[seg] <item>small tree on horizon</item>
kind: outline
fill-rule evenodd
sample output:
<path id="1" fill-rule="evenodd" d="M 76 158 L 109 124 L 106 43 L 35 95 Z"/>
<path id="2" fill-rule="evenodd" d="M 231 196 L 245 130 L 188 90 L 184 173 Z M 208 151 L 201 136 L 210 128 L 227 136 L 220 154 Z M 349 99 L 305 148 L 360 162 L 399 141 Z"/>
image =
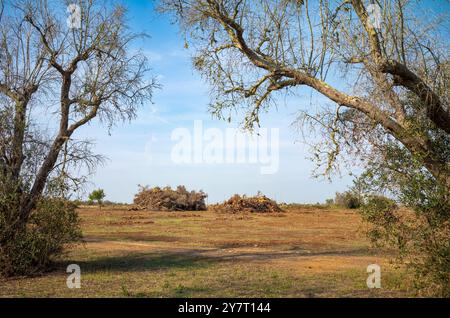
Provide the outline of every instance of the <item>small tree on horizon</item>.
<path id="1" fill-rule="evenodd" d="M 105 197 L 106 196 L 103 189 L 98 189 L 94 190 L 90 193 L 88 198 L 89 202 L 91 202 L 96 201 L 100 208 L 101 209 L 103 201 L 103 200 Z"/>

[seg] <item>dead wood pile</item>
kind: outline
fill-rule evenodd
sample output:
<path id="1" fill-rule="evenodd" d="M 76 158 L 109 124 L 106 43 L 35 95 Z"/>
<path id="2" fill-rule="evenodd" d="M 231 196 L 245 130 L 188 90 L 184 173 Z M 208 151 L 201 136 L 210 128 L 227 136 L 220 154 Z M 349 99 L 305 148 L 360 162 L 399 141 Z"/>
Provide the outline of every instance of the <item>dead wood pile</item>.
<path id="1" fill-rule="evenodd" d="M 195 211 L 206 210 L 205 200 L 207 196 L 203 191 L 189 191 L 183 186 L 179 186 L 175 189 L 168 187 L 161 188 L 157 187 L 152 188 L 140 186 L 140 191 L 135 195 L 134 202 L 135 206 L 133 210 L 145 209 L 145 210 L 168 211 Z"/>
<path id="2" fill-rule="evenodd" d="M 270 199 L 264 195 L 260 193 L 256 194 L 258 195 L 252 197 L 242 196 L 236 194 L 229 199 L 224 202 L 220 204 L 209 205 L 210 210 L 219 211 L 234 213 L 244 212 L 257 213 L 265 213 L 282 212 L 282 210 L 276 202 L 276 201 Z"/>

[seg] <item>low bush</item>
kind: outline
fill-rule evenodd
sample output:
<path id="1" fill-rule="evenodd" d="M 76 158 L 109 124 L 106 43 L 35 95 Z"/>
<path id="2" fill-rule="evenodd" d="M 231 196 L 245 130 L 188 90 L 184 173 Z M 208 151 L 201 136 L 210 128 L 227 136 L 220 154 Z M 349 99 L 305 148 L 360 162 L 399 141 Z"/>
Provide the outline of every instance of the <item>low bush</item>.
<path id="1" fill-rule="evenodd" d="M 174 190 L 170 187 L 161 188 L 157 187 L 153 188 L 144 187 L 140 187 L 140 191 L 135 195 L 134 202 L 137 209 L 141 209 L 171 211 L 197 211 L 206 210 L 205 200 L 207 196 L 203 191 L 187 191 L 184 186 L 179 186 Z"/>
<path id="2" fill-rule="evenodd" d="M 391 145 L 385 149 L 382 160 L 371 162 L 366 170 L 355 182 L 361 192 L 365 196 L 375 193 L 388 193 L 395 198 L 401 207 L 397 208 L 394 202 L 376 197 L 369 197 L 360 211 L 366 222 L 368 235 L 375 245 L 390 249 L 395 257 L 391 260 L 398 265 L 403 264 L 408 271 L 415 290 L 419 296 L 450 297 L 450 199 L 448 186 L 442 184 L 423 167 L 423 158 L 416 156 L 412 156 L 401 147 Z M 448 157 L 449 142 L 448 137 L 442 144 L 442 155 Z"/>
<path id="3" fill-rule="evenodd" d="M 386 197 L 378 195 L 370 195 L 365 198 L 365 201 L 359 212 L 363 219 L 365 221 L 372 225 L 367 232 L 368 237 L 374 245 L 378 245 L 379 241 L 381 237 L 387 237 L 390 232 L 394 231 L 395 226 L 399 224 L 400 219 L 397 213 L 398 211 L 398 207 L 395 201 Z"/>
<path id="4" fill-rule="evenodd" d="M 62 254 L 64 245 L 77 243 L 81 238 L 81 233 L 78 216 L 75 209 L 77 207 L 72 203 L 63 199 L 41 199 L 36 208 L 30 216 L 25 228 L 21 229 L 15 229 L 11 217 L 14 215 L 10 213 L 0 213 L 0 273 L 4 276 L 31 275 L 39 273 L 47 269 L 53 260 L 57 259 Z"/>
<path id="5" fill-rule="evenodd" d="M 220 204 L 211 205 L 210 207 L 212 210 L 228 212 L 232 213 L 247 212 L 256 213 L 279 212 L 283 211 L 277 203 L 260 193 L 256 194 L 258 195 L 252 197 L 242 196 L 236 194 L 229 199 L 224 202 Z"/>
<path id="6" fill-rule="evenodd" d="M 345 191 L 347 192 L 340 193 L 338 192 L 336 193 L 334 203 L 338 206 L 343 208 L 352 209 L 358 209 L 361 205 L 361 199 L 358 195 L 351 191 Z"/>

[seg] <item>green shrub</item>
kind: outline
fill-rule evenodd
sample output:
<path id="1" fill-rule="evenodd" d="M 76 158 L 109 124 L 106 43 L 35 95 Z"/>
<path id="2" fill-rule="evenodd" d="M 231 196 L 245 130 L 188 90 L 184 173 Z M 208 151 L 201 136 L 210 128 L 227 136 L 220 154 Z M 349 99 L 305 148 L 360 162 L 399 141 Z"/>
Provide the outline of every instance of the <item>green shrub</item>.
<path id="1" fill-rule="evenodd" d="M 361 205 L 361 200 L 359 196 L 353 192 L 351 191 L 347 191 L 343 193 L 341 193 L 337 192 L 334 201 L 337 206 L 349 209 L 356 209 L 360 207 Z"/>
<path id="2" fill-rule="evenodd" d="M 363 192 L 368 193 L 390 192 L 404 208 L 397 208 L 392 201 L 369 196 L 361 210 L 362 218 L 367 221 L 369 237 L 375 245 L 388 247 L 392 251 L 396 251 L 396 262 L 404 264 L 413 275 L 411 279 L 414 283 L 418 294 L 422 296 L 431 296 L 450 297 L 450 199 L 448 187 L 437 182 L 433 176 L 421 167 L 421 158 L 411 157 L 400 148 L 392 147 L 386 153 L 385 160 L 371 164 L 369 169 L 361 175 L 357 183 L 364 185 Z"/>
<path id="3" fill-rule="evenodd" d="M 398 209 L 398 207 L 395 201 L 389 198 L 379 195 L 370 195 L 365 198 L 365 202 L 362 206 L 360 212 L 364 219 L 370 222 L 377 222 L 381 219 L 388 223 L 392 223 L 394 216 L 394 211 Z"/>
<path id="4" fill-rule="evenodd" d="M 398 207 L 395 201 L 386 197 L 379 195 L 370 195 L 365 198 L 366 199 L 359 212 L 364 221 L 368 222 L 373 225 L 367 233 L 369 238 L 373 244 L 377 245 L 382 237 L 386 237 L 394 232 L 399 223 L 399 219 L 396 214 Z M 398 239 L 402 238 L 397 234 Z"/>
<path id="5" fill-rule="evenodd" d="M 42 199 L 32 213 L 24 229 L 14 229 L 14 224 L 10 219 L 11 214 L 0 213 L 0 240 L 2 243 L 0 247 L 0 273 L 5 276 L 30 275 L 39 273 L 47 269 L 51 262 L 63 253 L 64 244 L 73 244 L 81 239 L 81 233 L 78 216 L 75 209 L 77 207 L 72 203 L 63 199 Z"/>

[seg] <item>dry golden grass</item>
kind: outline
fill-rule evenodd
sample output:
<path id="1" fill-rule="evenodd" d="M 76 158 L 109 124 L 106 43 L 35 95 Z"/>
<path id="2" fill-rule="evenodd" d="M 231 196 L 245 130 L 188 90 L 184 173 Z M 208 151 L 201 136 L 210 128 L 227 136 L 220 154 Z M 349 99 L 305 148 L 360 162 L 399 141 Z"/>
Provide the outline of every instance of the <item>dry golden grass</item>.
<path id="1" fill-rule="evenodd" d="M 371 249 L 363 233 L 359 216 L 354 211 L 306 207 L 289 209 L 286 213 L 252 214 L 230 214 L 211 212 L 158 212 L 136 211 L 104 207 L 100 211 L 96 208 L 80 208 L 85 243 L 67 252 L 64 262 L 57 262 L 53 270 L 39 277 L 0 280 L 0 296 L 7 297 L 27 296 L 36 297 L 299 297 L 384 297 L 410 296 L 408 277 L 403 271 L 389 264 L 389 255 L 384 251 Z M 369 290 L 366 285 L 366 267 L 374 262 L 382 266 L 382 289 Z M 67 289 L 65 267 L 72 263 L 79 264 L 82 272 L 82 289 Z"/>

